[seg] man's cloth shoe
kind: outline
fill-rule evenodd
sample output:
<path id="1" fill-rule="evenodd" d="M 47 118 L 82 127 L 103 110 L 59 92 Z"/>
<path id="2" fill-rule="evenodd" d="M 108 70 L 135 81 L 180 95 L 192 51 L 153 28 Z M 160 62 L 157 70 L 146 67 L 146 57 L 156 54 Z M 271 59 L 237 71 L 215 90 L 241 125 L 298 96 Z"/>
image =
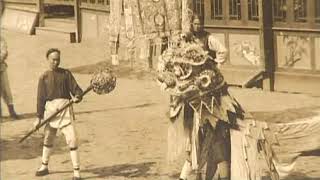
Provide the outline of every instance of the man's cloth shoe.
<path id="1" fill-rule="evenodd" d="M 49 170 L 47 169 L 43 169 L 45 170 L 37 171 L 36 172 L 35 176 L 44 176 L 49 174 Z"/>

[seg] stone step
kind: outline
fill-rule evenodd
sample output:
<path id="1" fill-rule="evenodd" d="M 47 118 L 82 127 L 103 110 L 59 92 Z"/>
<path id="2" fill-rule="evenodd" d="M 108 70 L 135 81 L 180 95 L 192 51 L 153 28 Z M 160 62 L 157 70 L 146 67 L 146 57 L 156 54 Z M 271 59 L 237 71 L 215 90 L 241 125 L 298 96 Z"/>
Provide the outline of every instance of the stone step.
<path id="1" fill-rule="evenodd" d="M 76 31 L 74 30 L 72 31 L 61 28 L 51 27 L 36 27 L 36 35 L 45 36 L 53 36 L 62 40 L 62 41 L 66 41 L 71 43 L 75 43 L 76 41 Z"/>
<path id="2" fill-rule="evenodd" d="M 67 18 L 69 19 L 63 18 L 48 18 L 44 19 L 44 26 L 47 27 L 52 27 L 66 30 L 70 31 L 74 31 L 76 27 L 76 24 L 74 18 Z"/>

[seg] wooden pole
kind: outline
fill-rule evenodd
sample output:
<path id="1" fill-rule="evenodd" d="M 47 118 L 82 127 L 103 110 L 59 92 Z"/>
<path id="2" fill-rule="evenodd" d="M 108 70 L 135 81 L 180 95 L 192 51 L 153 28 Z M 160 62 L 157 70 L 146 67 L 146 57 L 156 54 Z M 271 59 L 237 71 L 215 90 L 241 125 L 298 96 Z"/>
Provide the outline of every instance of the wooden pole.
<path id="1" fill-rule="evenodd" d="M 77 43 L 81 42 L 81 29 L 82 25 L 81 22 L 82 24 L 81 17 L 80 1 L 81 0 L 74 0 L 74 12 L 75 16 L 76 28 L 76 42 L 79 42 Z"/>
<path id="2" fill-rule="evenodd" d="M 270 0 L 259 0 L 259 24 L 260 46 L 260 56 L 263 63 L 263 68 L 265 72 L 264 79 L 262 83 L 263 89 L 269 91 L 273 91 L 274 89 L 274 73 L 275 69 L 274 50 L 273 42 L 272 20 L 272 8 L 272 4 Z"/>
<path id="3" fill-rule="evenodd" d="M 1 93 L 2 95 L 2 90 L 0 87 L 0 122 L 2 119 L 2 113 L 1 100 L 2 100 Z M 1 81 L 2 79 L 1 75 L 2 77 L 2 72 L 0 72 L 0 84 L 2 87 L 2 82 Z"/>
<path id="4" fill-rule="evenodd" d="M 39 19 L 39 27 L 43 27 L 44 25 L 44 9 L 43 0 L 37 0 L 37 8 L 36 6 L 37 10 Z"/>

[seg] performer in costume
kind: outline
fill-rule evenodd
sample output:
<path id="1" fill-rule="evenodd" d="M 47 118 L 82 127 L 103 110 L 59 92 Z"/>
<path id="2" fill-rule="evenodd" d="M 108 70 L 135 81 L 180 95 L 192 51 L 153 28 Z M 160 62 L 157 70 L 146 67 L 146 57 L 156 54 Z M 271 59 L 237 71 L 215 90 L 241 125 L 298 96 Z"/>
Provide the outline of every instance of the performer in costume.
<path id="1" fill-rule="evenodd" d="M 77 103 L 81 101 L 82 90 L 77 83 L 75 79 L 70 71 L 59 67 L 60 61 L 60 50 L 53 48 L 47 51 L 46 56 L 49 69 L 41 75 L 38 85 L 37 108 L 37 114 L 38 118 L 35 124 L 40 125 L 41 121 L 52 114 L 70 101 L 70 99 Z M 64 135 L 67 143 L 70 149 L 70 153 L 74 171 L 73 180 L 80 180 L 80 164 L 78 152 L 78 144 L 75 129 L 73 124 L 74 116 L 71 105 L 71 108 L 67 108 L 59 114 L 44 127 L 44 141 L 41 167 L 36 171 L 36 176 L 43 176 L 49 174 L 48 165 L 53 146 L 53 144 L 57 131 L 61 131 Z"/>
<path id="2" fill-rule="evenodd" d="M 284 146 L 288 145 L 279 141 L 290 139 L 285 136 L 292 133 L 283 132 L 283 126 L 289 127 L 291 125 L 274 125 L 261 121 L 255 120 L 250 113 L 244 111 L 236 99 L 232 97 L 228 91 L 228 87 L 222 75 L 219 70 L 220 63 L 223 63 L 226 53 L 224 46 L 211 35 L 203 31 L 195 31 L 200 28 L 194 28 L 192 32 L 182 36 L 183 38 L 163 52 L 159 59 L 158 66 L 158 81 L 162 89 L 167 91 L 171 95 L 170 108 L 170 120 L 168 132 L 168 158 L 172 162 L 180 158 L 183 151 L 187 151 L 187 158 L 183 166 L 180 176 L 180 180 L 184 180 L 188 178 L 189 174 L 194 170 L 197 174 L 197 180 L 201 179 L 201 173 L 206 163 L 206 180 L 259 180 L 266 179 L 278 180 L 286 176 L 293 169 L 294 163 L 281 163 L 281 156 L 283 159 L 284 152 L 275 152 L 280 147 L 274 148 L 276 146 Z M 199 20 L 195 17 L 193 27 L 197 26 Z M 291 130 L 296 131 L 295 126 Z"/>
<path id="3" fill-rule="evenodd" d="M 184 149 L 187 153 L 187 158 L 183 166 L 180 176 L 180 180 L 186 180 L 192 170 L 197 170 L 199 175 L 205 164 L 207 164 L 206 180 L 212 179 L 214 174 L 221 180 L 230 180 L 230 128 L 237 129 L 237 119 L 243 117 L 243 110 L 239 104 L 228 92 L 226 83 L 217 66 L 225 56 L 226 50 L 222 44 L 212 36 L 197 28 L 193 32 L 184 36 L 184 40 L 181 41 L 179 46 L 168 50 L 163 53 L 160 59 L 158 68 L 159 74 L 158 80 L 163 88 L 170 92 L 171 96 L 170 115 L 171 123 L 168 134 L 168 151 L 170 160 L 176 158 Z M 194 19 L 195 23 L 199 22 L 199 19 Z M 216 52 L 221 53 L 216 57 Z"/>

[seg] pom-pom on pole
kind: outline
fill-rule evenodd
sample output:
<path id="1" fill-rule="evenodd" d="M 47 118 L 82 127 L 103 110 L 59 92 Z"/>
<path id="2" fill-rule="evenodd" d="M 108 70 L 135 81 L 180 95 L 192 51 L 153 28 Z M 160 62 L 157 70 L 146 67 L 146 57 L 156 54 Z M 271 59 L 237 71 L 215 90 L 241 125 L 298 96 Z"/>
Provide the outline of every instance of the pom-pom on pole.
<path id="1" fill-rule="evenodd" d="M 94 74 L 90 82 L 93 90 L 96 93 L 100 95 L 101 94 L 107 94 L 114 90 L 114 89 L 116 85 L 116 78 L 111 70 L 112 69 L 106 68 L 105 69 L 101 69 L 94 73 Z"/>

